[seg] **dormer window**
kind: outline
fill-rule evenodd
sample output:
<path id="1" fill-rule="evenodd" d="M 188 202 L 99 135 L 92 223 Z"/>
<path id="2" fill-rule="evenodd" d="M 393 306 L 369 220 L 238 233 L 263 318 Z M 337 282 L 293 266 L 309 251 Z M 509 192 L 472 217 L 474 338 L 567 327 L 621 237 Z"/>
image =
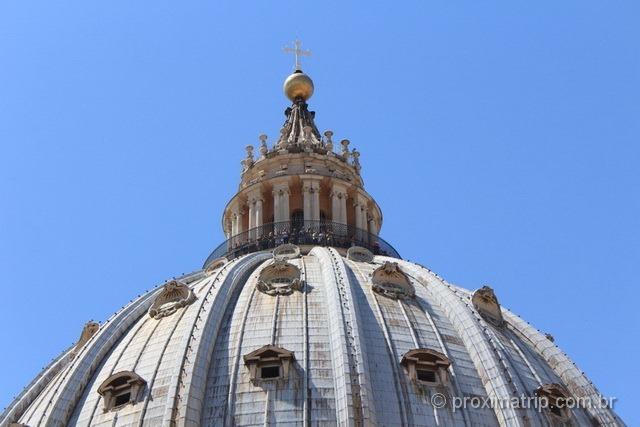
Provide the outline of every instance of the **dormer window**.
<path id="1" fill-rule="evenodd" d="M 387 262 L 373 272 L 371 277 L 373 291 L 388 298 L 397 299 L 409 298 L 414 297 L 415 291 L 408 278 L 401 270 L 396 262 Z"/>
<path id="2" fill-rule="evenodd" d="M 447 370 L 451 363 L 447 357 L 441 353 L 430 349 L 423 348 L 411 350 L 404 355 L 400 363 L 404 368 L 411 381 L 419 385 L 432 385 L 445 384 L 448 380 Z"/>
<path id="3" fill-rule="evenodd" d="M 264 381 L 284 380 L 288 379 L 290 368 L 295 359 L 294 353 L 285 349 L 271 345 L 267 345 L 248 354 L 243 357 L 245 364 L 248 368 L 250 377 L 252 382 L 257 383 Z"/>
<path id="4" fill-rule="evenodd" d="M 554 421 L 562 423 L 569 421 L 571 417 L 568 407 L 569 393 L 562 385 L 553 383 L 540 386 L 535 392 L 536 397 L 540 400 L 539 404 L 542 408 L 546 407 L 548 416 Z"/>
<path id="5" fill-rule="evenodd" d="M 259 291 L 271 296 L 282 295 L 289 295 L 295 290 L 301 290 L 301 273 L 299 268 L 283 259 L 275 259 L 273 263 L 264 268 L 260 273 L 257 288 Z"/>
<path id="6" fill-rule="evenodd" d="M 484 286 L 474 292 L 471 299 L 474 307 L 483 318 L 489 322 L 497 326 L 502 326 L 504 320 L 501 312 L 501 308 L 493 289 L 487 286 Z"/>
<path id="7" fill-rule="evenodd" d="M 104 402 L 104 411 L 117 410 L 127 405 L 136 403 L 141 396 L 146 383 L 142 378 L 135 373 L 130 371 L 121 371 L 111 376 L 102 383 L 98 389 L 98 393 L 103 396 Z"/>

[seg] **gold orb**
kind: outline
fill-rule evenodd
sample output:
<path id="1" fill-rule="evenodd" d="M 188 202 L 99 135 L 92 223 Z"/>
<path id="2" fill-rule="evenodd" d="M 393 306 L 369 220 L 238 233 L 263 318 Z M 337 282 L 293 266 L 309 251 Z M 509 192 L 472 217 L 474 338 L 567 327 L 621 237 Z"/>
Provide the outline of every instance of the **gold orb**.
<path id="1" fill-rule="evenodd" d="M 285 94 L 291 101 L 295 101 L 297 99 L 308 100 L 313 95 L 314 87 L 313 82 L 310 77 L 305 74 L 301 71 L 296 71 L 287 78 L 284 83 L 283 88 Z"/>

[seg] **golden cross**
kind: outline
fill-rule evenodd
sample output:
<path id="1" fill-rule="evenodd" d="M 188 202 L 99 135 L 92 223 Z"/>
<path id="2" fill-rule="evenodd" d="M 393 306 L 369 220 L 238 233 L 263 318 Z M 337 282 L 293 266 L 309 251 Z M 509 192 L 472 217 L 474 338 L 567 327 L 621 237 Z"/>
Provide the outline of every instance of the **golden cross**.
<path id="1" fill-rule="evenodd" d="M 294 53 L 295 57 L 295 71 L 301 71 L 300 56 L 311 56 L 311 50 L 305 50 L 307 51 L 301 49 L 302 44 L 299 40 L 295 40 L 294 44 L 295 48 L 287 47 L 283 49 L 285 53 Z"/>

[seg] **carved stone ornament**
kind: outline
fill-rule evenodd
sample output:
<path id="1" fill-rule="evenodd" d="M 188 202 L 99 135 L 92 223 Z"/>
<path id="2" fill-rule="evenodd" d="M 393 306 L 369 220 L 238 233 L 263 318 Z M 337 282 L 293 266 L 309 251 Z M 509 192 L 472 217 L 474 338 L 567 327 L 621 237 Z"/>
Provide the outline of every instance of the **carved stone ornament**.
<path id="1" fill-rule="evenodd" d="M 161 292 L 156 298 L 153 304 L 149 309 L 149 314 L 152 318 L 159 319 L 171 315 L 176 312 L 179 308 L 184 307 L 192 303 L 196 298 L 192 290 L 186 285 L 176 280 L 172 280 L 166 284 Z"/>
<path id="2" fill-rule="evenodd" d="M 275 259 L 272 263 L 263 269 L 260 273 L 257 288 L 259 291 L 271 296 L 282 295 L 289 295 L 295 290 L 301 290 L 301 273 L 298 267 L 282 259 Z"/>
<path id="3" fill-rule="evenodd" d="M 411 298 L 415 296 L 415 291 L 406 274 L 401 271 L 397 263 L 386 261 L 383 265 L 375 270 L 372 274 L 371 280 L 373 285 L 372 287 L 373 291 L 388 298 L 397 299 Z"/>
<path id="4" fill-rule="evenodd" d="M 369 263 L 373 262 L 374 256 L 372 252 L 364 247 L 355 246 L 349 248 L 347 252 L 347 259 L 357 262 Z"/>
<path id="5" fill-rule="evenodd" d="M 74 354 L 75 353 L 80 350 L 99 329 L 100 325 L 97 322 L 89 321 L 84 326 L 80 336 L 73 350 Z"/>
<path id="6" fill-rule="evenodd" d="M 280 381 L 288 379 L 291 366 L 295 360 L 294 353 L 286 349 L 271 345 L 266 345 L 248 354 L 243 356 L 243 360 L 249 371 L 249 374 L 252 382 L 257 383 L 264 381 Z"/>
<path id="7" fill-rule="evenodd" d="M 484 286 L 474 292 L 471 299 L 474 307 L 484 319 L 497 326 L 502 326 L 503 322 L 504 322 L 499 302 L 492 288 L 488 286 Z"/>
<path id="8" fill-rule="evenodd" d="M 97 391 L 104 398 L 104 412 L 117 409 L 123 406 L 130 404 L 134 404 L 139 400 L 146 385 L 146 381 L 134 372 L 130 371 L 121 371 L 112 375 L 103 382 L 99 387 Z"/>
<path id="9" fill-rule="evenodd" d="M 208 264 L 205 271 L 210 274 L 211 273 L 225 265 L 228 261 L 226 257 L 222 257 L 213 260 Z"/>
<path id="10" fill-rule="evenodd" d="M 280 245 L 273 249 L 272 254 L 273 252 L 274 259 L 279 260 L 285 260 L 297 258 L 300 256 L 300 249 L 298 246 L 291 244 L 284 244 Z"/>
<path id="11" fill-rule="evenodd" d="M 422 384 L 444 384 L 448 381 L 447 370 L 452 362 L 443 354 L 434 350 L 426 348 L 420 348 L 418 349 L 413 349 L 404 354 L 400 363 L 405 369 L 410 380 L 415 383 Z"/>

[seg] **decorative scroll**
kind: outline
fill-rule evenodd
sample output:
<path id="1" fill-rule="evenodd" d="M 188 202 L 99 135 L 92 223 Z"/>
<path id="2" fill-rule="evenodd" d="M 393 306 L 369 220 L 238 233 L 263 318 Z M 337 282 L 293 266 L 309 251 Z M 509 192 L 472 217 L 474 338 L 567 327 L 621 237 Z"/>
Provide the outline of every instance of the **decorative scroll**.
<path id="1" fill-rule="evenodd" d="M 100 325 L 97 322 L 89 321 L 84 326 L 80 336 L 73 350 L 75 352 L 79 351 L 99 329 Z"/>
<path id="2" fill-rule="evenodd" d="M 400 269 L 397 263 L 386 261 L 383 265 L 375 270 L 372 274 L 371 280 L 373 285 L 373 291 L 388 298 L 397 299 L 411 298 L 415 296 L 415 291 L 407 276 Z"/>
<path id="3" fill-rule="evenodd" d="M 283 244 L 273 249 L 273 255 L 276 260 L 285 260 L 297 258 L 300 256 L 300 249 L 298 246 L 291 244 Z"/>
<path id="4" fill-rule="evenodd" d="M 262 270 L 259 276 L 257 287 L 259 291 L 271 296 L 282 295 L 289 295 L 295 290 L 301 291 L 301 273 L 299 268 L 292 264 L 284 260 L 275 259 L 274 262 Z"/>
<path id="5" fill-rule="evenodd" d="M 363 247 L 358 246 L 354 246 L 349 248 L 347 252 L 347 259 L 357 262 L 369 263 L 373 262 L 374 257 L 373 253 L 369 250 Z"/>
<path id="6" fill-rule="evenodd" d="M 488 286 L 483 286 L 483 287 L 475 291 L 472 296 L 472 302 L 477 311 L 484 319 L 497 326 L 501 326 L 504 322 L 499 302 L 492 288 Z"/>
<path id="7" fill-rule="evenodd" d="M 184 307 L 192 303 L 196 298 L 192 290 L 186 285 L 176 280 L 172 280 L 165 285 L 162 291 L 156 298 L 153 304 L 149 309 L 149 314 L 152 318 L 159 319 L 173 314 L 180 308 Z"/>

